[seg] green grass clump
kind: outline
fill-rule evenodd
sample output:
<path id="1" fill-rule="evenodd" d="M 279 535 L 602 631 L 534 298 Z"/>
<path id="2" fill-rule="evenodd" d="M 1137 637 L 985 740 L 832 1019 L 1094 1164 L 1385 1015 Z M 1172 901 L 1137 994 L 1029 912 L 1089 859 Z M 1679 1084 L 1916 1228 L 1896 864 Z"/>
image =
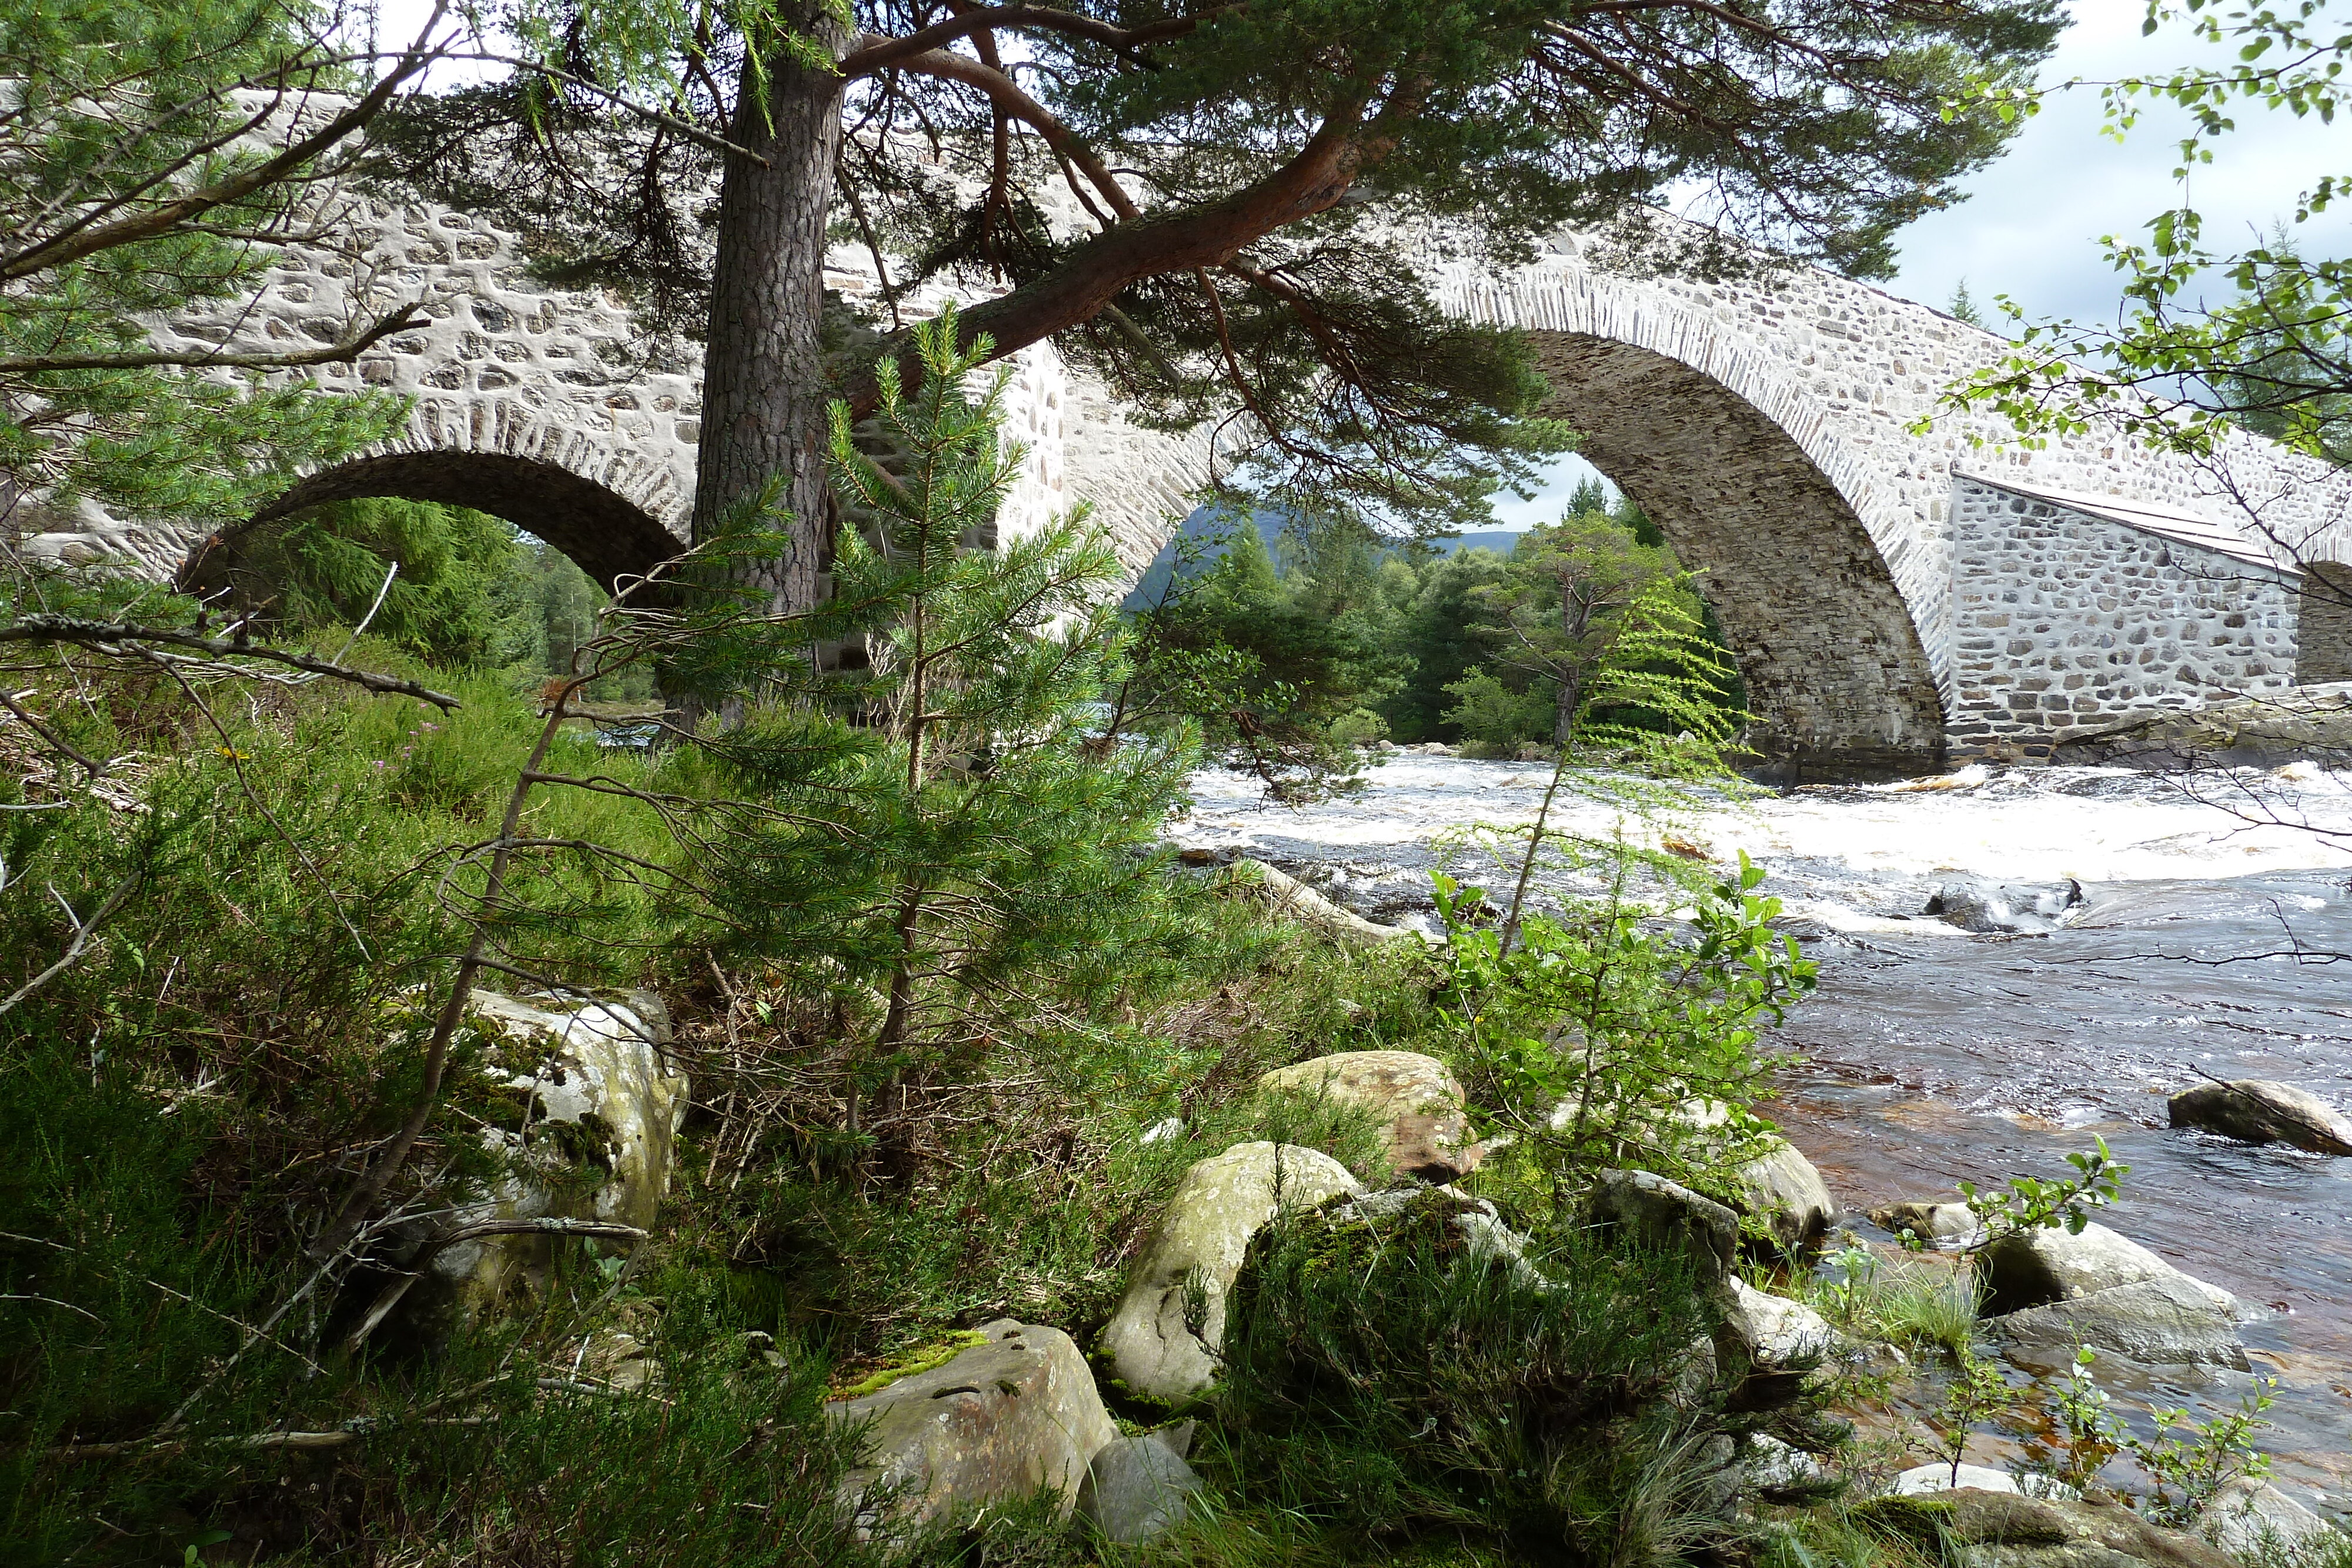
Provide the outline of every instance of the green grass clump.
<path id="1" fill-rule="evenodd" d="M 1531 1255 L 1544 1277 L 1473 1254 L 1448 1218 L 1456 1202 L 1434 1194 L 1379 1230 L 1311 1216 L 1261 1235 L 1232 1301 L 1225 1375 L 1217 1396 L 1220 1437 L 1208 1460 L 1242 1499 L 1372 1544 L 1453 1538 L 1538 1560 L 1630 1567 L 1675 1558 L 1724 1533 L 1706 1495 L 1719 1420 L 1701 1398 L 1667 1397 L 1709 1326 L 1700 1293 L 1681 1261 L 1618 1249 L 1573 1230 Z"/>

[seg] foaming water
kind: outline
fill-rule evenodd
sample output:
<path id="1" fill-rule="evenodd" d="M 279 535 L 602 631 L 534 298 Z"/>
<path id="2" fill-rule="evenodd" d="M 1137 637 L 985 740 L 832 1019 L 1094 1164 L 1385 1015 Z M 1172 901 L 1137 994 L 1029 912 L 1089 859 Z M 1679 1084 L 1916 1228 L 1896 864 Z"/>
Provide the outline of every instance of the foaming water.
<path id="1" fill-rule="evenodd" d="M 1953 1184 L 2050 1172 L 2097 1134 L 2132 1167 L 2115 1226 L 2269 1314 L 2245 1330 L 2248 1346 L 2278 1379 L 2276 1480 L 2334 1511 L 2352 1506 L 2352 1163 L 2170 1130 L 2164 1098 L 2200 1076 L 2276 1078 L 2352 1106 L 2352 792 L 2308 768 L 2163 779 L 2113 769 L 2020 768 L 1708 806 L 1651 833 L 1726 863 L 1743 850 L 1763 868 L 1822 980 L 1780 1035 L 1802 1061 L 1786 1071 L 1776 1114 L 1853 1215 L 1893 1198 L 1951 1194 Z M 1180 841 L 1254 854 L 1293 871 L 1374 919 L 1433 927 L 1428 873 L 1440 867 L 1493 885 L 1493 863 L 1453 842 L 1468 823 L 1529 821 L 1549 779 L 1542 766 L 1406 756 L 1375 770 L 1360 797 L 1297 810 L 1260 802 L 1249 780 L 1204 772 Z M 1975 936 L 1921 914 L 1937 883 L 1954 873 L 2026 883 L 2080 882 L 2085 903 L 2075 919 L 2048 936 Z M 2138 1375 L 2106 1371 L 2145 1403 L 2234 1404 L 2242 1375 Z M 1607 831 L 1611 813 L 1570 801 L 1564 820 L 1587 831 Z M 2249 824 L 2243 810 L 2312 827 Z"/>

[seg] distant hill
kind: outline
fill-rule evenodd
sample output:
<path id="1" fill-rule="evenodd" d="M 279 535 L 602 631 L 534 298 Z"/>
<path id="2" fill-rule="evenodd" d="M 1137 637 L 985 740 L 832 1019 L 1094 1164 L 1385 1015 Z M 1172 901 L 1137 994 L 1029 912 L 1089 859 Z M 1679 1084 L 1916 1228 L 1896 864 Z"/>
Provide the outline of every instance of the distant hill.
<path id="1" fill-rule="evenodd" d="M 1128 611 L 1147 607 L 1157 600 L 1173 572 L 1178 541 L 1230 531 L 1234 522 L 1233 515 L 1216 507 L 1202 507 L 1187 517 L 1173 538 L 1161 549 L 1121 604 Z M 1441 554 L 1482 548 L 1509 554 L 1522 535 L 1515 530 L 1494 529 L 1467 533 L 1457 538 L 1432 540 L 1433 545 Z M 1284 513 L 1262 509 L 1251 515 L 1270 556 L 1280 562 L 1279 537 L 1285 521 Z M 1202 557 L 1204 564 L 1223 554 L 1222 544 Z"/>

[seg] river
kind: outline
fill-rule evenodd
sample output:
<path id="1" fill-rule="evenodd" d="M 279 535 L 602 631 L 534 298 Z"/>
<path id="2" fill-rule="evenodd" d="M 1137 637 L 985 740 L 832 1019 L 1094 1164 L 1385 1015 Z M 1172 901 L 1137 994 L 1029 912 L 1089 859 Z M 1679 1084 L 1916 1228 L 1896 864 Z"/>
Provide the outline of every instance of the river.
<path id="1" fill-rule="evenodd" d="M 2283 1080 L 2352 1106 L 2352 788 L 2306 766 L 2167 778 L 2105 768 L 1973 768 L 1938 778 L 1701 804 L 1664 831 L 1719 862 L 1747 852 L 1821 974 L 1820 990 L 1790 1014 L 1780 1041 L 1797 1055 L 1769 1113 L 1821 1169 L 1860 1232 L 1878 1237 L 1861 1214 L 1893 1198 L 1953 1195 L 1953 1183 L 2050 1174 L 2098 1134 L 2132 1169 L 2111 1224 L 2263 1312 L 2244 1333 L 2259 1370 L 2279 1380 L 2266 1447 L 2280 1486 L 2335 1514 L 2352 1510 L 2352 1163 L 2169 1129 L 2164 1096 L 2206 1075 Z M 1531 819 L 1549 775 L 1544 766 L 1398 753 L 1371 771 L 1360 796 L 1297 809 L 1264 802 L 1253 780 L 1215 770 L 1196 779 L 1194 811 L 1176 835 L 1186 846 L 1238 850 L 1283 867 L 1375 920 L 1434 928 L 1427 873 L 1442 864 L 1489 885 L 1475 850 L 1455 842 L 1465 825 Z M 2032 883 L 2080 883 L 2084 902 L 2057 931 L 2042 936 L 1974 936 L 1922 913 L 1938 882 L 1958 873 Z M 2121 1405 L 2235 1406 L 2244 1375 L 2143 1372 L 2103 1366 Z M 1612 813 L 1577 801 L 1566 820 L 1601 832 Z"/>

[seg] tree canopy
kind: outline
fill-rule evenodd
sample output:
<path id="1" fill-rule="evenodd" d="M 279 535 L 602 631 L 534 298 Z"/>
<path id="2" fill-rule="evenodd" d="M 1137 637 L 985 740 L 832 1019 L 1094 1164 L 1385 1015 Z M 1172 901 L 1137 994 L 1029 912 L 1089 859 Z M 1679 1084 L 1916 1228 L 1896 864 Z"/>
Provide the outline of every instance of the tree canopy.
<path id="1" fill-rule="evenodd" d="M 1222 421 L 1248 455 L 1234 476 L 1289 506 L 1367 506 L 1391 524 L 1450 525 L 1484 516 L 1485 497 L 1570 440 L 1538 413 L 1543 383 L 1517 338 L 1448 319 L 1429 297 L 1430 266 L 1451 254 L 1513 263 L 1556 225 L 1614 225 L 1625 265 L 1724 269 L 1745 254 L 1715 239 L 1734 235 L 1864 277 L 1886 272 L 1897 227 L 1957 198 L 1956 180 L 1996 153 L 2012 128 L 1986 96 L 2022 87 L 2062 25 L 2053 0 L 1538 0 L 1530 4 L 1192 3 L 774 5 L 768 0 L 697 6 L 522 0 L 508 19 L 535 51 L 565 68 L 417 103 L 404 128 L 403 166 L 441 193 L 501 206 L 527 226 L 556 276 L 631 287 L 656 329 L 709 332 L 701 527 L 766 474 L 791 470 L 784 504 L 813 529 L 824 400 L 836 392 L 870 410 L 877 354 L 906 354 L 908 294 L 957 268 L 1001 291 L 964 309 L 965 330 L 1007 353 L 1051 336 L 1148 416 L 1171 425 Z M 820 322 L 818 272 L 826 242 L 865 245 L 886 278 L 867 333 Z M 1669 200 L 1696 204 L 1717 224 L 1696 246 L 1632 220 Z M 604 109 L 614 90 L 664 95 L 670 118 L 616 120 Z M 820 384 L 804 384 L 798 360 L 831 350 Z M 824 546 L 813 535 L 796 571 L 813 582 Z"/>

